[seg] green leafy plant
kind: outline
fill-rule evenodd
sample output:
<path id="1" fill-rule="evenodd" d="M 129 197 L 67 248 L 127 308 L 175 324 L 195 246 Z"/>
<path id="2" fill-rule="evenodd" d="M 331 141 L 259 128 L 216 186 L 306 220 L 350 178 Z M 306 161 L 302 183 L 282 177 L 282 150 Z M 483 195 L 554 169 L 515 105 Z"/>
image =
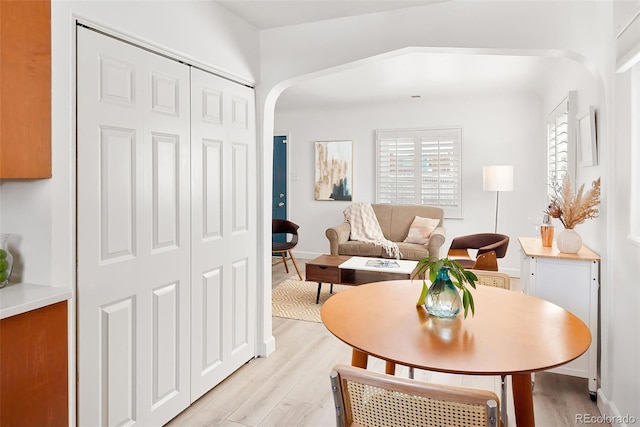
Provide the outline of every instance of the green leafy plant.
<path id="1" fill-rule="evenodd" d="M 0 249 L 0 285 L 8 279 L 9 271 L 8 273 L 9 263 L 6 258 L 7 258 L 8 253 L 4 249 Z"/>
<path id="2" fill-rule="evenodd" d="M 412 278 L 418 278 L 425 277 L 425 273 L 429 271 L 429 279 L 433 284 L 439 271 L 444 268 L 449 269 L 449 274 L 452 282 L 462 293 L 462 302 L 464 310 L 464 317 L 466 318 L 470 307 L 473 316 L 475 313 L 475 308 L 473 296 L 467 286 L 467 284 L 475 290 L 478 279 L 474 273 L 466 269 L 457 261 L 446 258 L 439 259 L 431 256 L 420 259 Z M 425 304 L 428 288 L 426 280 L 423 280 L 423 285 L 421 294 L 417 302 L 418 306 Z"/>

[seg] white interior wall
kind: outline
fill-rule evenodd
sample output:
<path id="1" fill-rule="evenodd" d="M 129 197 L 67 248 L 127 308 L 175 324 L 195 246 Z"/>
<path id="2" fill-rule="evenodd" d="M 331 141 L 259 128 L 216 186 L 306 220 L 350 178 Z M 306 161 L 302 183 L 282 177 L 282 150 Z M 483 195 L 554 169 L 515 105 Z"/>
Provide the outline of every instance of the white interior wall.
<path id="1" fill-rule="evenodd" d="M 74 101 L 75 18 L 95 23 L 171 53 L 229 74 L 248 82 L 255 82 L 260 74 L 258 32 L 254 27 L 212 2 L 189 1 L 173 2 L 156 2 L 64 1 L 52 0 L 52 178 L 47 180 L 0 181 L 1 204 L 0 209 L 0 231 L 16 234 L 17 250 L 24 264 L 19 278 L 23 281 L 71 288 L 74 282 L 75 180 L 75 106 Z"/>
<path id="2" fill-rule="evenodd" d="M 463 219 L 445 219 L 447 239 L 441 251 L 444 256 L 452 238 L 459 235 L 494 231 L 496 193 L 482 191 L 482 165 L 509 164 L 514 165 L 515 192 L 501 192 L 498 227 L 500 232 L 511 236 L 512 240 L 506 258 L 500 261 L 501 269 L 517 276 L 519 272 L 519 260 L 517 236 L 535 236 L 535 228 L 527 218 L 532 216 L 538 220 L 545 205 L 544 169 L 537 166 L 544 163 L 544 129 L 539 126 L 543 118 L 539 97 L 531 95 L 518 95 L 499 97 L 489 95 L 470 97 L 425 98 L 390 104 L 342 106 L 276 112 L 275 128 L 289 133 L 288 148 L 291 180 L 288 195 L 289 207 L 288 218 L 300 225 L 301 238 L 296 251 L 300 257 L 311 258 L 328 252 L 328 241 L 324 234 L 325 229 L 345 221 L 342 212 L 350 202 L 314 200 L 314 141 L 353 140 L 354 176 L 353 190 L 354 200 L 375 203 L 375 129 L 402 129 L 424 127 L 463 127 L 462 154 L 462 181 Z"/>
<path id="3" fill-rule="evenodd" d="M 602 114 L 606 114 L 607 108 L 605 102 L 599 98 L 598 83 L 594 76 L 580 63 L 570 60 L 566 60 L 560 65 L 551 69 L 547 76 L 547 83 L 542 96 L 543 119 L 545 124 L 548 116 L 567 95 L 571 91 L 576 91 L 576 104 L 574 108 L 577 115 L 583 114 L 591 105 L 596 108 L 597 126 L 602 124 Z M 593 166 L 579 166 L 579 155 L 576 151 L 576 169 L 571 175 L 572 183 L 577 187 L 584 183 L 586 189 L 590 188 L 593 181 L 604 175 L 605 169 L 602 164 L 602 159 L 607 156 L 607 140 L 604 136 L 605 128 L 599 127 L 596 131 L 599 142 L 598 152 L 600 158 L 598 164 Z M 606 249 L 606 235 L 604 231 L 606 218 L 606 202 L 599 205 L 600 217 L 586 222 L 576 227 L 576 231 L 581 235 L 584 244 L 597 253 L 603 254 Z M 563 229 L 559 220 L 552 220 L 557 232 Z M 606 178 L 602 186 L 607 185 Z M 578 141 L 576 141 L 576 150 L 578 149 Z"/>
<path id="4" fill-rule="evenodd" d="M 640 367 L 636 361 L 640 352 L 640 335 L 629 331 L 640 329 L 640 314 L 637 308 L 640 297 L 640 288 L 637 277 L 637 267 L 640 262 L 640 245 L 629 238 L 631 220 L 631 169 L 639 167 L 640 158 L 636 157 L 632 163 L 632 145 L 640 146 L 640 116 L 631 109 L 631 71 L 616 76 L 615 129 L 615 148 L 613 166 L 617 172 L 613 175 L 612 196 L 615 207 L 611 236 L 614 246 L 611 256 L 613 278 L 610 291 L 612 302 L 603 308 L 611 321 L 602 323 L 607 330 L 607 339 L 606 346 L 610 349 L 602 359 L 602 368 L 611 374 L 604 378 L 611 393 L 608 397 L 613 401 L 619 415 L 632 414 L 640 421 L 639 395 Z M 636 80 L 640 87 L 640 64 L 635 66 L 637 75 Z M 633 190 L 638 194 L 640 189 Z M 636 88 L 636 96 L 640 91 Z M 635 393 L 628 392 L 635 389 Z"/>
<path id="5" fill-rule="evenodd" d="M 75 214 L 76 210 L 75 177 L 75 22 L 77 18 L 90 22 L 169 53 L 248 82 L 255 82 L 260 74 L 259 57 L 259 35 L 257 29 L 213 2 L 193 1 L 116 2 L 106 1 L 69 1 L 53 0 L 51 13 L 52 41 L 52 178 L 47 180 L 0 180 L 0 231 L 16 233 L 18 257 L 24 262 L 20 280 L 75 289 Z M 72 299 L 70 306 L 69 351 L 70 356 L 69 385 L 75 384 L 75 303 Z M 75 424 L 75 387 L 70 386 L 70 423 Z M 267 334 L 264 339 L 271 337 L 270 322 Z"/>
<path id="6" fill-rule="evenodd" d="M 332 67 L 341 67 L 352 62 L 411 47 L 441 48 L 446 49 L 454 48 L 474 52 L 501 49 L 506 53 L 521 54 L 528 51 L 535 55 L 555 57 L 564 55 L 588 62 L 594 72 L 601 73 L 610 66 L 610 40 L 601 37 L 606 33 L 608 38 L 611 28 L 611 8 L 607 2 L 540 2 L 534 0 L 514 1 L 441 2 L 431 5 L 272 29 L 261 32 L 261 85 L 265 102 L 267 93 L 278 83 L 313 73 L 321 73 Z"/>
<path id="7" fill-rule="evenodd" d="M 611 278 L 601 290 L 601 339 L 602 353 L 601 362 L 602 392 L 599 396 L 599 406 L 606 415 L 621 416 L 612 425 L 635 425 L 640 419 L 640 368 L 637 363 L 640 352 L 640 314 L 637 309 L 640 293 L 637 276 L 637 267 L 640 262 L 640 244 L 631 238 L 631 205 L 634 193 L 637 201 L 640 197 L 640 188 L 632 188 L 632 171 L 640 168 L 640 98 L 640 63 L 636 63 L 634 69 L 613 76 L 614 88 L 612 95 L 612 147 L 605 167 L 612 171 L 606 199 L 609 207 L 607 229 L 611 252 L 607 260 Z M 640 1 L 612 2 L 614 35 L 618 35 L 632 19 L 640 14 Z M 636 48 L 640 46 L 640 33 L 634 32 Z M 631 99 L 635 99 L 635 108 Z"/>
<path id="8" fill-rule="evenodd" d="M 590 2 L 481 1 L 477 2 L 442 2 L 427 6 L 360 17 L 354 17 L 275 29 L 261 32 L 261 82 L 258 93 L 258 105 L 262 105 L 262 137 L 264 146 L 269 147 L 273 137 L 274 109 L 279 93 L 298 80 L 310 78 L 345 67 L 351 67 L 374 56 L 412 47 L 469 49 L 473 51 L 499 51 L 546 56 L 572 58 L 585 65 L 594 77 L 599 111 L 600 157 L 603 186 L 602 207 L 604 211 L 595 240 L 603 246 L 595 249 L 602 256 L 601 275 L 601 334 L 602 345 L 601 386 L 598 397 L 602 411 L 608 413 L 617 407 L 621 413 L 634 415 L 639 419 L 637 403 L 640 399 L 637 376 L 629 377 L 625 370 L 613 367 L 618 358 L 638 357 L 638 340 L 627 338 L 636 335 L 638 323 L 624 321 L 624 311 L 614 315 L 614 310 L 621 308 L 626 302 L 638 301 L 638 296 L 631 283 L 635 277 L 629 269 L 638 264 L 638 249 L 628 243 L 626 237 L 612 233 L 614 224 L 628 219 L 628 206 L 612 198 L 616 180 L 625 178 L 618 173 L 614 158 L 621 162 L 630 161 L 617 152 L 618 140 L 612 141 L 613 73 L 614 33 L 612 2 Z M 265 150 L 262 167 L 266 171 L 272 167 L 271 151 Z M 619 254 L 624 261 L 630 257 L 628 266 L 617 271 L 614 259 Z M 262 187 L 262 194 L 271 194 L 271 181 L 265 178 Z M 264 199 L 262 211 L 269 212 L 271 201 Z M 629 196 L 628 192 L 622 191 L 621 197 Z M 621 253 L 630 248 L 628 256 Z"/>
<path id="9" fill-rule="evenodd" d="M 602 308 L 603 320 L 602 324 L 603 330 L 601 370 L 609 375 L 603 375 L 603 389 L 609 391 L 605 398 L 611 401 L 611 415 L 632 414 L 640 421 L 639 395 L 640 371 L 637 361 L 640 354 L 640 335 L 631 332 L 640 329 L 640 314 L 637 309 L 637 305 L 640 300 L 640 289 L 637 278 L 637 267 L 640 262 L 640 245 L 631 241 L 628 237 L 630 233 L 631 167 L 639 168 L 640 164 L 631 165 L 631 145 L 640 143 L 637 138 L 632 140 L 632 125 L 640 130 L 640 119 L 637 115 L 633 118 L 631 107 L 631 71 L 615 76 L 615 113 L 614 132 L 615 150 L 612 164 L 616 171 L 611 187 L 613 201 L 615 208 L 612 217 L 612 233 L 609 237 L 614 243 L 610 261 L 613 278 L 608 288 L 600 291 L 611 295 L 611 300 L 605 300 Z"/>
<path id="10" fill-rule="evenodd" d="M 511 2 L 443 2 L 428 6 L 314 23 L 268 30 L 261 33 L 261 84 L 258 89 L 259 103 L 263 105 L 263 144 L 268 147 L 273 136 L 274 113 L 277 96 L 290 85 L 347 68 L 353 68 L 366 61 L 373 61 L 378 57 L 409 51 L 431 51 L 514 54 L 572 58 L 586 66 L 594 81 L 593 90 L 606 118 L 607 110 L 605 91 L 609 81 L 601 76 L 611 72 L 610 34 L 611 30 L 611 12 L 609 4 L 594 2 L 564 2 L 560 3 L 520 2 L 516 5 Z M 271 151 L 264 151 L 263 168 L 267 171 L 272 165 Z M 264 179 L 262 194 L 271 194 L 271 182 Z M 291 141 L 298 138 L 293 131 L 278 123 L 277 130 L 291 132 Z M 525 217 L 540 215 L 546 204 L 541 200 L 540 207 Z M 263 210 L 267 212 L 271 209 L 269 200 L 264 200 Z M 544 129 L 545 115 L 540 121 L 540 128 Z M 605 125 L 602 132 L 606 138 L 607 129 Z M 547 168 L 540 163 L 541 173 Z M 508 266 L 516 266 L 512 258 Z M 391 28 L 403 31 L 386 31 Z M 603 237 L 605 232 L 601 229 L 599 233 Z"/>
<path id="11" fill-rule="evenodd" d="M 598 77 L 598 105 L 602 106 L 603 173 L 615 193 L 615 202 L 610 202 L 607 222 L 600 233 L 628 221 L 628 206 L 622 201 L 630 195 L 624 177 L 615 170 L 629 161 L 625 149 L 619 150 L 619 144 L 631 144 L 630 139 L 617 139 L 610 145 L 609 110 L 613 99 L 611 69 L 611 3 L 605 2 L 443 2 L 421 8 L 336 20 L 261 32 L 260 64 L 255 58 L 258 47 L 257 30 L 209 2 L 167 2 L 158 13 L 149 14 L 151 2 L 67 2 L 54 0 L 52 7 L 53 125 L 53 179 L 38 181 L 0 181 L 0 231 L 21 234 L 21 252 L 26 264 L 25 280 L 67 287 L 74 281 L 74 174 L 73 57 L 72 16 L 74 12 L 190 56 L 248 79 L 260 75 L 258 117 L 265 119 L 261 125 L 263 142 L 269 148 L 273 134 L 273 109 L 278 93 L 287 83 L 268 95 L 281 82 L 408 46 L 447 47 L 481 49 L 500 49 L 549 55 L 569 54 L 589 64 Z M 637 371 L 627 369 L 638 356 L 637 319 L 629 321 L 625 305 L 639 300 L 632 270 L 640 258 L 637 247 L 629 244 L 622 228 L 607 237 L 612 253 L 603 258 L 604 270 L 618 258 L 613 274 L 603 276 L 603 338 L 602 395 L 624 414 L 635 414 L 639 420 L 637 404 L 640 399 Z M 272 162 L 269 150 L 265 150 L 261 169 L 267 178 Z M 270 198 L 263 198 L 261 212 L 270 212 Z M 270 194 L 270 180 L 263 179 L 262 193 Z M 616 113 L 623 113 L 627 106 L 616 101 Z M 624 95 L 624 85 L 616 81 L 619 92 Z M 615 187 L 617 179 L 623 183 L 621 188 Z M 609 159 L 606 152 L 614 153 Z"/>

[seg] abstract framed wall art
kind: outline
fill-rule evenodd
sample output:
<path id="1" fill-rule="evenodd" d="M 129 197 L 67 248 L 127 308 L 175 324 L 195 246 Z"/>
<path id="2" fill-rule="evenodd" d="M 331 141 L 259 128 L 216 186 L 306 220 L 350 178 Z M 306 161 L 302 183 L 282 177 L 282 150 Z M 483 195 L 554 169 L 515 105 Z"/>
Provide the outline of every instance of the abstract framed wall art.
<path id="1" fill-rule="evenodd" d="M 342 201 L 352 201 L 353 171 L 353 158 L 352 141 L 322 141 L 315 143 L 315 175 L 314 188 L 315 200 Z"/>

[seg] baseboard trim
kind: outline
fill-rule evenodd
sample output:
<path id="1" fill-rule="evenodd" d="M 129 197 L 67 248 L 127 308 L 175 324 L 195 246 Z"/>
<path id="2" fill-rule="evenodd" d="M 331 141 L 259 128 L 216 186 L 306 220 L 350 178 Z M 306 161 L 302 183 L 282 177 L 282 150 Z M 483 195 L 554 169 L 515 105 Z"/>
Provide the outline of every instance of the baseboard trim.
<path id="1" fill-rule="evenodd" d="M 258 352 L 257 356 L 260 357 L 267 357 L 271 354 L 276 350 L 276 346 L 275 337 L 271 336 L 266 339 L 266 340 L 259 344 Z"/>
<path id="2" fill-rule="evenodd" d="M 602 416 L 603 420 L 596 420 L 600 423 L 609 423 L 613 427 L 629 427 L 630 424 L 636 424 L 638 420 L 633 415 L 622 415 L 615 405 L 615 403 L 609 400 L 600 387 L 597 391 L 597 406 Z"/>
<path id="3" fill-rule="evenodd" d="M 297 251 L 293 251 L 296 258 L 305 259 L 311 260 L 320 256 L 324 254 L 323 253 L 309 252 Z"/>

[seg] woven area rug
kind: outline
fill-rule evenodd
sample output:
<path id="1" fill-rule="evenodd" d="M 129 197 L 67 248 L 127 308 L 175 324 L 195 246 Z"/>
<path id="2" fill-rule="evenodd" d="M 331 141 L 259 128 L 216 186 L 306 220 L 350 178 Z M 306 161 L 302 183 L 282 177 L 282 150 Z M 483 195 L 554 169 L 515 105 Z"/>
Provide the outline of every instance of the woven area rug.
<path id="1" fill-rule="evenodd" d="M 274 288 L 272 292 L 272 316 L 315 322 L 321 322 L 320 311 L 322 305 L 331 295 L 329 291 L 331 285 L 323 282 L 319 303 L 315 303 L 317 292 L 317 282 L 312 282 L 302 281 L 296 278 L 290 278 L 285 280 Z M 334 294 L 350 288 L 352 286 L 335 284 L 333 288 Z"/>

